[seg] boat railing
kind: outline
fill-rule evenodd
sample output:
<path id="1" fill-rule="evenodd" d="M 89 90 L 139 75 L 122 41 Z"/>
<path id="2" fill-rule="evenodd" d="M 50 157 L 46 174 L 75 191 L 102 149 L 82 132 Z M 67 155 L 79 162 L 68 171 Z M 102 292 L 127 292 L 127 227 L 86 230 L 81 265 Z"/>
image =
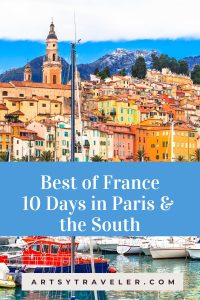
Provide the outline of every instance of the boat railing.
<path id="1" fill-rule="evenodd" d="M 12 257 L 4 255 L 1 256 L 0 261 L 5 263 L 10 266 L 15 265 L 22 266 L 26 265 L 47 266 L 66 266 L 71 265 L 71 255 L 64 255 L 54 254 L 56 255 L 39 253 L 40 254 L 28 254 L 16 255 Z M 78 264 L 82 264 L 87 263 L 91 260 L 91 256 L 85 256 L 81 255 L 83 256 L 76 256 L 75 259 L 75 263 Z M 98 257 L 95 259 L 103 259 L 102 257 Z"/>

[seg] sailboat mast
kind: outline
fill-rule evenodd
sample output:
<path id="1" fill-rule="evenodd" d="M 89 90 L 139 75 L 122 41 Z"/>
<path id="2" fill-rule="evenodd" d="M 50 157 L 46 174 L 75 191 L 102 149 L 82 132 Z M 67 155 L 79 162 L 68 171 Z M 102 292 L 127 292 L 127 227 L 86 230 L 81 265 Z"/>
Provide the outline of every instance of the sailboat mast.
<path id="1" fill-rule="evenodd" d="M 75 160 L 75 71 L 76 71 L 75 67 L 76 47 L 76 42 L 75 42 L 71 44 L 71 68 L 72 72 L 71 87 L 71 162 L 74 162 Z M 75 273 L 75 236 L 72 236 L 71 239 L 71 273 Z M 71 296 L 71 300 L 74 300 L 75 298 L 74 292 L 72 290 Z"/>
<path id="2" fill-rule="evenodd" d="M 71 68 L 72 72 L 71 87 L 71 162 L 74 162 L 75 160 L 75 71 L 76 73 L 75 64 L 76 48 L 76 44 L 72 42 L 71 47 Z"/>

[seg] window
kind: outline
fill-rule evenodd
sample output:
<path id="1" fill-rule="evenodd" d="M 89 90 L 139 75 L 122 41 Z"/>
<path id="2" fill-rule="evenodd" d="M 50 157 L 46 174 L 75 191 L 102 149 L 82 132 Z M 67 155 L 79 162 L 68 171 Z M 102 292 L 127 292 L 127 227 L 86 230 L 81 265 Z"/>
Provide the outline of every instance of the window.
<path id="1" fill-rule="evenodd" d="M 68 132 L 64 132 L 64 136 L 67 137 L 68 137 Z"/>
<path id="2" fill-rule="evenodd" d="M 54 52 L 53 57 L 53 61 L 57 60 L 56 59 L 56 54 Z"/>
<path id="3" fill-rule="evenodd" d="M 19 150 L 16 150 L 16 154 L 18 157 L 19 153 Z"/>
<path id="4" fill-rule="evenodd" d="M 165 140 L 162 144 L 163 147 L 168 147 L 168 142 L 166 141 L 165 143 Z"/>
<path id="5" fill-rule="evenodd" d="M 24 94 L 19 94 L 19 97 L 24 97 Z"/>
<path id="6" fill-rule="evenodd" d="M 36 150 L 36 157 L 40 157 L 40 150 Z"/>
<path id="7" fill-rule="evenodd" d="M 34 103 L 32 102 L 28 104 L 30 105 L 28 106 L 34 106 Z"/>
<path id="8" fill-rule="evenodd" d="M 0 144 L 0 151 L 2 151 L 2 144 Z"/>
<path id="9" fill-rule="evenodd" d="M 46 107 L 46 104 L 42 104 L 42 107 Z"/>
<path id="10" fill-rule="evenodd" d="M 47 95 L 43 96 L 48 99 L 49 99 L 49 96 Z"/>
<path id="11" fill-rule="evenodd" d="M 58 104 L 55 104 L 56 109 L 58 106 Z"/>
<path id="12" fill-rule="evenodd" d="M 9 135 L 6 135 L 6 142 L 9 142 Z"/>
<path id="13" fill-rule="evenodd" d="M 156 155 L 156 160 L 159 160 L 159 155 Z"/>
<path id="14" fill-rule="evenodd" d="M 41 252 L 40 251 L 40 244 L 33 244 L 35 245 L 31 245 L 33 246 L 31 247 L 33 251 Z"/>
<path id="15" fill-rule="evenodd" d="M 53 75 L 53 84 L 56 84 L 57 82 L 57 76 L 55 75 Z"/>
<path id="16" fill-rule="evenodd" d="M 68 149 L 62 149 L 62 155 L 64 156 L 68 153 L 67 150 Z"/>
<path id="17" fill-rule="evenodd" d="M 59 245 L 51 245 L 51 254 L 57 254 L 58 251 L 60 247 Z"/>
<path id="18" fill-rule="evenodd" d="M 0 142 L 2 142 L 2 135 L 0 135 Z"/>
<path id="19" fill-rule="evenodd" d="M 8 92 L 7 91 L 3 91 L 2 94 L 2 96 L 8 96 Z"/>
<path id="20" fill-rule="evenodd" d="M 68 245 L 63 245 L 61 251 L 62 253 L 67 252 L 69 252 L 69 248 Z"/>
<path id="21" fill-rule="evenodd" d="M 43 246 L 42 244 L 42 252 L 44 253 L 48 253 L 49 245 L 48 244 L 44 244 Z"/>
<path id="22" fill-rule="evenodd" d="M 16 106 L 16 103 L 14 102 L 12 102 L 12 106 Z"/>

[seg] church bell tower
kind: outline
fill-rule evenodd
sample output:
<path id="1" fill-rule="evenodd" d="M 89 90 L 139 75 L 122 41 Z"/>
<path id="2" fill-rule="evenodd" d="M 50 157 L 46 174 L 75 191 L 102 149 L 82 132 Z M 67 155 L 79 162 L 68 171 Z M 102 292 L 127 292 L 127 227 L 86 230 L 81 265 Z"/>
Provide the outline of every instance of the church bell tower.
<path id="1" fill-rule="evenodd" d="M 61 84 L 62 80 L 61 78 L 62 70 L 62 66 L 61 61 L 58 56 L 58 40 L 55 31 L 55 27 L 53 21 L 50 25 L 50 30 L 46 40 L 46 55 L 44 59 L 43 66 L 43 83 L 52 84 Z"/>
<path id="2" fill-rule="evenodd" d="M 31 67 L 29 63 L 27 63 L 24 70 L 24 81 L 30 81 L 28 82 L 32 81 L 32 72 Z"/>

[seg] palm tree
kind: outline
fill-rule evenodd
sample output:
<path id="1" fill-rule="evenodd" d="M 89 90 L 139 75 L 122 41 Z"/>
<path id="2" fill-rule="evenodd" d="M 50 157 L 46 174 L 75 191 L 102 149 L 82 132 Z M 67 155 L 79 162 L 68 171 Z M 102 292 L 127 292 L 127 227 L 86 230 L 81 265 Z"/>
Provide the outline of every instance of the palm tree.
<path id="1" fill-rule="evenodd" d="M 138 150 L 136 155 L 136 159 L 141 162 L 144 161 L 145 156 L 145 152 L 144 149 L 142 150 Z"/>
<path id="2" fill-rule="evenodd" d="M 196 149 L 194 155 L 193 153 L 192 161 L 199 162 L 200 162 L 200 148 L 198 149 Z"/>
<path id="3" fill-rule="evenodd" d="M 0 162 L 8 162 L 9 158 L 9 153 L 7 152 L 1 152 L 0 155 Z"/>
<path id="4" fill-rule="evenodd" d="M 49 149 L 48 151 L 44 151 L 42 152 L 39 160 L 41 161 L 45 161 L 48 162 L 53 161 L 53 155 L 51 151 Z"/>
<path id="5" fill-rule="evenodd" d="M 103 158 L 102 157 L 98 155 L 93 155 L 95 156 L 91 157 L 91 161 L 94 162 L 102 162 L 103 160 Z"/>
<path id="6" fill-rule="evenodd" d="M 23 162 L 27 162 L 36 161 L 36 158 L 34 156 L 30 156 L 28 159 L 28 155 L 26 155 L 22 157 L 19 161 Z"/>
<path id="7" fill-rule="evenodd" d="M 180 155 L 179 155 L 176 160 L 178 162 L 184 162 L 185 161 L 184 156 Z"/>

